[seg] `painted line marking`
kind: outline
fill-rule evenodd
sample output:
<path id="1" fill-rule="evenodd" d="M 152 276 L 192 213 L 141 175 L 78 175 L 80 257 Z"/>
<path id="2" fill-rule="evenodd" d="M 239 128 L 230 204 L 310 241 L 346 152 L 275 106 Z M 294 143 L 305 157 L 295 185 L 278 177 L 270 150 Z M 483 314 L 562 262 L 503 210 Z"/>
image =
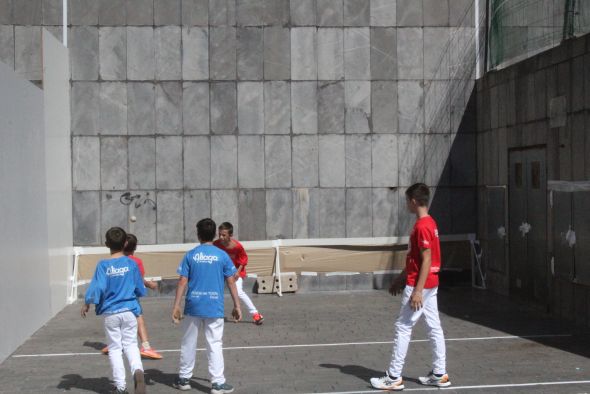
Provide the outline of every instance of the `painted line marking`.
<path id="1" fill-rule="evenodd" d="M 545 386 L 570 385 L 590 384 L 590 380 L 583 380 L 581 381 L 563 381 L 543 382 L 521 383 L 515 383 L 488 385 L 453 386 L 444 388 L 432 387 L 405 388 L 403 391 L 427 391 L 450 390 L 466 390 L 483 389 L 506 388 L 528 387 Z M 381 391 L 374 389 L 370 390 L 356 391 L 330 392 L 318 393 L 321 394 L 367 394 L 371 393 L 388 392 L 386 391 Z"/>
<path id="2" fill-rule="evenodd" d="M 225 347 L 222 349 L 228 351 L 235 350 L 251 350 L 301 348 L 326 347 L 339 347 L 350 346 L 375 345 L 392 344 L 394 341 L 375 341 L 373 342 L 356 342 L 334 343 L 303 344 L 283 345 L 240 346 L 232 347 Z M 507 336 L 446 338 L 445 342 L 483 341 L 492 340 L 504 340 L 527 339 L 547 338 L 568 337 L 572 337 L 574 334 L 539 334 L 537 335 Z M 89 356 L 92 355 L 102 355 L 102 352 L 73 352 L 71 353 L 59 353 L 37 354 L 21 354 L 13 355 L 12 358 L 43 357 Z M 180 349 L 166 349 L 157 351 L 164 353 L 180 352 Z M 413 343 L 428 342 L 428 339 L 418 339 L 410 341 Z M 197 351 L 204 351 L 206 348 L 197 348 Z"/>

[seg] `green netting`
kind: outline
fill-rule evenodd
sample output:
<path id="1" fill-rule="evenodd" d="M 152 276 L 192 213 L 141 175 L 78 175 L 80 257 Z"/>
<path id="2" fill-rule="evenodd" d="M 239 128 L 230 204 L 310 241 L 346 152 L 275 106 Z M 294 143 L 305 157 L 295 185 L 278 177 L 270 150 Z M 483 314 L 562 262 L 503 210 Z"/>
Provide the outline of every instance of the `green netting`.
<path id="1" fill-rule="evenodd" d="M 494 68 L 505 63 L 522 59 L 559 44 L 562 40 L 590 32 L 590 0 L 490 0 L 489 19 L 490 26 L 489 35 L 489 67 Z"/>

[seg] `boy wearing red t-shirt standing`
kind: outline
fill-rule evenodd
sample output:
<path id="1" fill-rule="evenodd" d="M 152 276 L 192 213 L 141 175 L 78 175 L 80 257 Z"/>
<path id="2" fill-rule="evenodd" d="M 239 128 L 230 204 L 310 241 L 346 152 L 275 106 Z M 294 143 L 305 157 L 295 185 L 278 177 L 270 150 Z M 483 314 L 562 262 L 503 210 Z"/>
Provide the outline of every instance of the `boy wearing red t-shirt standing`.
<path id="1" fill-rule="evenodd" d="M 243 280 L 246 276 L 246 270 L 245 268 L 248 262 L 248 257 L 242 244 L 232 237 L 233 235 L 233 225 L 228 222 L 223 222 L 218 229 L 219 238 L 213 244 L 224 251 L 229 255 L 237 270 L 235 277 L 235 282 L 237 289 L 239 298 L 247 307 L 252 317 L 255 324 L 261 325 L 264 319 L 264 317 L 260 314 L 248 295 L 243 290 Z"/>
<path id="2" fill-rule="evenodd" d="M 419 183 L 410 187 L 406 192 L 407 207 L 410 212 L 416 215 L 417 219 L 410 237 L 406 262 L 406 267 L 399 276 L 392 284 L 389 290 L 393 296 L 403 292 L 399 316 L 396 322 L 396 331 L 391 362 L 385 376 L 371 379 L 371 384 L 374 388 L 383 390 L 400 391 L 404 389 L 402 377 L 402 371 L 410 341 L 413 327 L 423 314 L 427 325 L 428 334 L 433 354 L 433 368 L 427 376 L 418 378 L 422 384 L 441 387 L 447 387 L 451 385 L 446 369 L 446 352 L 444 336 L 439 317 L 437 301 L 437 293 L 439 281 L 438 276 L 441 266 L 439 234 L 435 220 L 428 214 L 429 190 L 425 184 Z"/>

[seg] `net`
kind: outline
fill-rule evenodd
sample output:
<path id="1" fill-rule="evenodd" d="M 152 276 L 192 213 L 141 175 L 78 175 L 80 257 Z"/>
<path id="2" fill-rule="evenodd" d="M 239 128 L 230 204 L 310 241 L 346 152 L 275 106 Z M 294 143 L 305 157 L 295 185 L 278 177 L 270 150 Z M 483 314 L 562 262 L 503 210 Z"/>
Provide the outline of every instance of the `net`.
<path id="1" fill-rule="evenodd" d="M 525 59 L 550 48 L 558 45 L 564 40 L 590 32 L 590 1 L 584 0 L 491 0 L 489 12 L 489 67 L 493 69 Z"/>

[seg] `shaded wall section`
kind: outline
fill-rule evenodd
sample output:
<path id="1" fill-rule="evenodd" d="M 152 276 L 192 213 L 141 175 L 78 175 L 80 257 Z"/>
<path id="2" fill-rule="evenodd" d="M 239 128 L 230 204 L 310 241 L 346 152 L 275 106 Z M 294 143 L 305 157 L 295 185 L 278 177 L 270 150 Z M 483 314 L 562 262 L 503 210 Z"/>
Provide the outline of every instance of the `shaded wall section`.
<path id="1" fill-rule="evenodd" d="M 547 233 L 542 235 L 544 253 L 536 262 L 546 273 L 548 279 L 543 288 L 547 297 L 543 302 L 557 315 L 580 324 L 590 324 L 589 298 L 590 294 L 590 283 L 587 278 L 588 254 L 583 252 L 588 234 L 587 192 L 568 193 L 552 190 L 552 181 L 580 182 L 590 180 L 590 138 L 588 134 L 590 102 L 590 36 L 586 36 L 562 42 L 559 46 L 505 69 L 490 73 L 477 82 L 478 137 L 479 235 L 483 242 L 485 264 L 487 268 L 488 284 L 491 289 L 506 294 L 512 293 L 510 271 L 518 261 L 510 260 L 510 220 L 509 185 L 511 177 L 516 177 L 515 167 L 509 167 L 510 152 L 535 147 L 545 151 L 546 177 L 549 183 L 546 205 L 539 207 L 539 213 L 547 217 Z M 576 231 L 577 242 L 571 245 L 568 230 Z"/>
<path id="2" fill-rule="evenodd" d="M 193 242 L 195 222 L 203 216 L 234 223 L 239 239 L 358 237 L 406 234 L 412 218 L 406 214 L 403 191 L 413 183 L 426 180 L 436 191 L 438 212 L 446 232 L 472 232 L 475 227 L 475 178 L 441 176 L 452 150 L 455 162 L 474 170 L 475 129 L 467 126 L 463 131 L 471 136 L 454 145 L 473 87 L 476 52 L 475 7 L 474 0 L 166 0 L 119 1 L 70 1 L 71 90 L 74 235 L 76 245 L 100 245 L 106 229 L 117 224 L 137 234 L 142 244 Z M 20 75 L 38 80 L 36 52 L 38 26 L 45 25 L 60 35 L 61 9 L 57 1 L 1 2 L 7 8 L 0 23 L 0 54 Z M 452 211 L 451 200 L 464 201 L 466 212 Z"/>

